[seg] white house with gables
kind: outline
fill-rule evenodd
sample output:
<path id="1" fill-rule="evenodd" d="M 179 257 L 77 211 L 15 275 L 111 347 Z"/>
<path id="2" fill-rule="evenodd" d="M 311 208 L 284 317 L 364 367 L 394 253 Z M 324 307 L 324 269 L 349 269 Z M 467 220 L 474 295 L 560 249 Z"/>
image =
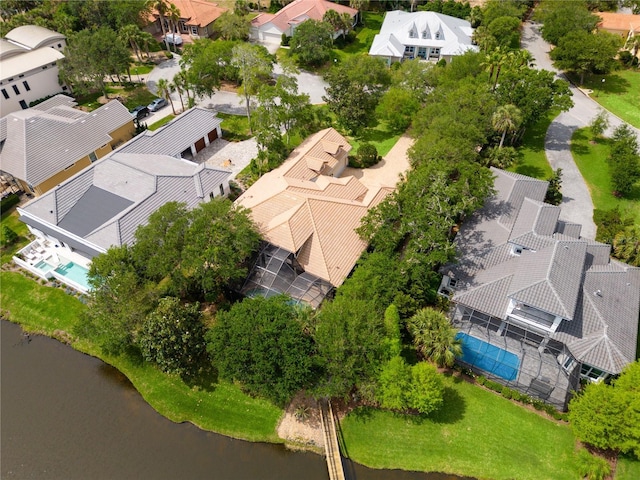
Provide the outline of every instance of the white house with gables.
<path id="1" fill-rule="evenodd" d="M 369 51 L 369 55 L 383 58 L 389 63 L 416 58 L 427 61 L 438 61 L 444 58 L 447 62 L 457 55 L 461 55 L 468 51 L 478 51 L 478 47 L 472 43 L 473 29 L 468 21 L 434 12 L 415 12 L 391 11 L 386 13 L 380 33 L 375 36 L 371 47 Z"/>

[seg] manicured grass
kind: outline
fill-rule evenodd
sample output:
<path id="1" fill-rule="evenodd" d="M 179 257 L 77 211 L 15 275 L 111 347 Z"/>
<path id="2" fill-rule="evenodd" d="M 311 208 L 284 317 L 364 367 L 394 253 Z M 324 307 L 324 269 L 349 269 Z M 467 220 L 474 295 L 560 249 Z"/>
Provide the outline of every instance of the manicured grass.
<path id="1" fill-rule="evenodd" d="M 178 377 L 164 374 L 148 363 L 141 363 L 125 356 L 111 357 L 103 355 L 98 347 L 85 340 L 77 340 L 73 345 L 76 349 L 100 358 L 125 374 L 147 402 L 162 415 L 176 422 L 188 421 L 202 428 L 238 438 L 254 441 L 281 442 L 274 430 L 283 411 L 266 401 L 252 398 L 244 394 L 235 385 L 204 378 L 196 385 L 188 385 Z M 35 281 L 15 272 L 0 272 L 0 283 L 2 287 L 0 298 L 3 310 L 10 320 L 20 324 L 27 330 L 53 336 L 61 337 L 60 332 L 54 335 L 55 331 L 72 332 L 79 316 L 86 307 L 77 299 L 56 288 L 42 286 Z"/>
<path id="2" fill-rule="evenodd" d="M 640 129 L 640 70 L 621 70 L 608 75 L 592 75 L 585 78 L 584 88 L 593 90 L 591 97 L 605 108 L 621 118 L 626 122 Z M 602 82 L 603 77 L 605 81 Z"/>
<path id="3" fill-rule="evenodd" d="M 375 35 L 379 33 L 384 17 L 384 13 L 378 12 L 363 12 L 363 25 L 358 26 L 355 30 L 356 35 L 354 41 L 346 45 L 342 48 L 334 48 L 332 58 L 336 58 L 340 61 L 343 61 L 350 56 L 362 54 L 367 54 L 373 42 Z"/>
<path id="4" fill-rule="evenodd" d="M 170 114 L 160 120 L 157 121 L 147 127 L 149 131 L 150 130 L 153 131 L 158 129 L 164 125 L 168 123 L 174 118 L 176 117 L 174 116 L 176 115 Z"/>
<path id="5" fill-rule="evenodd" d="M 618 460 L 615 477 L 615 480 L 635 480 L 640 479 L 640 461 L 632 459 L 628 457 L 624 457 L 620 456 Z"/>
<path id="6" fill-rule="evenodd" d="M 577 129 L 572 138 L 571 150 L 575 161 L 588 186 L 595 209 L 610 210 L 618 207 L 623 218 L 629 217 L 634 218 L 636 223 L 640 223 L 640 185 L 636 185 L 631 194 L 626 198 L 617 198 L 611 193 L 613 190 L 609 173 L 609 166 L 607 160 L 610 148 L 610 140 L 603 138 L 599 139 L 595 144 L 590 143 L 591 133 L 588 128 Z"/>
<path id="7" fill-rule="evenodd" d="M 363 143 L 371 143 L 376 147 L 380 156 L 385 156 L 400 138 L 401 134 L 397 134 L 389 131 L 386 122 L 380 121 L 377 126 L 364 129 L 358 137 L 348 137 L 348 139 L 353 148 L 352 147 L 351 155 L 355 155 L 357 153 L 359 146 Z"/>
<path id="8" fill-rule="evenodd" d="M 133 79 L 136 79 L 137 74 L 138 75 L 143 75 L 148 73 L 152 71 L 155 66 L 154 64 L 145 64 L 133 63 L 130 68 L 131 74 Z"/>
<path id="9" fill-rule="evenodd" d="M 350 413 L 341 423 L 348 456 L 355 461 L 371 467 L 442 472 L 499 480 L 503 479 L 536 480 L 542 479 L 573 480 L 579 478 L 574 452 L 575 440 L 568 425 L 555 423 L 481 388 L 456 378 L 446 377 L 445 403 L 443 409 L 431 418 L 419 419 L 377 410 L 363 408 Z"/>
<path id="10" fill-rule="evenodd" d="M 2 228 L 5 224 L 16 233 L 20 237 L 13 244 L 7 247 L 2 247 L 1 264 L 4 264 L 12 261 L 12 256 L 19 250 L 29 242 L 28 236 L 29 232 L 25 224 L 19 220 L 19 216 L 14 206 L 9 210 L 2 213 L 0 224 L 0 244 L 4 246 L 4 237 L 2 233 Z"/>
<path id="11" fill-rule="evenodd" d="M 521 156 L 518 162 L 507 170 L 539 179 L 546 180 L 554 173 L 547 159 L 544 144 L 547 130 L 554 118 L 558 115 L 559 111 L 551 111 L 546 116 L 539 119 L 537 123 L 528 128 L 523 138 L 522 145 L 518 150 Z"/>
<path id="12" fill-rule="evenodd" d="M 248 118 L 244 115 L 235 115 L 219 112 L 216 115 L 223 120 L 221 127 L 223 132 L 222 138 L 231 141 L 241 141 L 249 139 L 251 137 L 249 127 Z"/>

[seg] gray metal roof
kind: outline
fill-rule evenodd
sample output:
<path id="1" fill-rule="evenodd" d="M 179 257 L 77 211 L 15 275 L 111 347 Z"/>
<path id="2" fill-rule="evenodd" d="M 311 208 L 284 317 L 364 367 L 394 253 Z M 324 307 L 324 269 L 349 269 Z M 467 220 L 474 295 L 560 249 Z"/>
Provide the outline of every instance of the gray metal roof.
<path id="1" fill-rule="evenodd" d="M 528 200 L 528 191 L 541 196 L 538 186 L 528 178 L 496 171 L 496 195 L 487 201 L 485 207 L 460 229 L 456 242 L 460 257 L 458 264 L 444 266 L 441 271 L 459 280 L 453 301 L 495 317 L 505 319 L 510 299 L 564 318 L 553 337 L 566 344 L 576 359 L 610 373 L 617 373 L 628 363 L 634 361 L 636 353 L 640 304 L 640 270 L 610 259 L 610 246 L 592 240 L 576 238 L 580 225 L 558 221 L 559 213 L 558 208 L 541 204 L 539 199 Z M 526 247 L 519 255 L 514 255 L 511 244 Z M 556 227 L 550 229 L 555 218 Z"/>
<path id="2" fill-rule="evenodd" d="M 80 237 L 84 237 L 120 213 L 134 203 L 132 201 L 92 185 L 74 205 L 58 224 L 58 226 Z"/>
<path id="3" fill-rule="evenodd" d="M 119 148 L 118 152 L 129 153 L 162 154 L 178 157 L 187 148 L 203 137 L 209 132 L 219 127 L 222 121 L 214 112 L 195 106 L 156 131 L 147 130 Z"/>
<path id="4" fill-rule="evenodd" d="M 36 107 L 12 113 L 6 116 L 6 140 L 0 156 L 2 170 L 35 186 L 39 184 L 83 158 L 111 141 L 110 133 L 123 126 L 132 123 L 132 117 L 124 105 L 114 100 L 89 113 L 71 108 L 67 97 L 60 96 Z"/>
<path id="5" fill-rule="evenodd" d="M 21 208 L 24 221 L 29 224 L 47 225 L 50 230 L 55 231 L 54 226 L 63 229 L 68 235 L 83 238 L 89 244 L 106 250 L 112 246 L 132 243 L 137 226 L 146 224 L 150 215 L 160 207 L 170 201 L 184 202 L 188 209 L 209 198 L 209 194 L 219 195 L 219 186 L 227 182 L 232 172 L 164 155 L 127 154 L 115 152 L 96 162 L 75 176 Z M 95 249 L 88 247 L 82 251 L 95 256 Z"/>

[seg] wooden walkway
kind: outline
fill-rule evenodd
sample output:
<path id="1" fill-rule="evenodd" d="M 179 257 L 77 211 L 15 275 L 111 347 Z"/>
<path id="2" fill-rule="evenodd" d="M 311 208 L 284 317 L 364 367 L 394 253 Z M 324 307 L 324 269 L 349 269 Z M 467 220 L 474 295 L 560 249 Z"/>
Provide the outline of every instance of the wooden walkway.
<path id="1" fill-rule="evenodd" d="M 335 419 L 332 410 L 330 402 L 326 401 L 321 401 L 321 418 L 324 436 L 325 452 L 330 480 L 345 480 L 345 475 L 340 452 L 337 433 L 335 423 Z"/>

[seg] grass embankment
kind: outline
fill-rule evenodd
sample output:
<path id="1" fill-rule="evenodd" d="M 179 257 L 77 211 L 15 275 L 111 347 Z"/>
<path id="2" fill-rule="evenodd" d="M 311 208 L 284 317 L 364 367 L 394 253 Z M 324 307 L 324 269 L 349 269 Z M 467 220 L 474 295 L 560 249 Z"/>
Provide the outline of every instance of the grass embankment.
<path id="1" fill-rule="evenodd" d="M 619 457 L 617 464 L 615 479 L 618 480 L 636 480 L 640 479 L 640 462 L 632 459 L 628 457 Z"/>
<path id="2" fill-rule="evenodd" d="M 575 131 L 572 138 L 571 151 L 574 159 L 589 189 L 595 209 L 608 210 L 619 208 L 623 218 L 629 217 L 634 219 L 636 223 L 640 223 L 640 185 L 636 185 L 631 194 L 624 198 L 615 197 L 612 193 L 613 189 L 609 172 L 609 167 L 607 159 L 609 155 L 611 142 L 606 138 L 599 138 L 594 144 L 590 141 L 592 137 L 588 128 L 583 128 Z"/>
<path id="3" fill-rule="evenodd" d="M 152 131 L 156 130 L 170 122 L 174 117 L 175 119 L 175 115 L 171 114 L 170 114 L 155 122 L 148 126 L 148 130 Z"/>
<path id="4" fill-rule="evenodd" d="M 283 411 L 266 401 L 252 398 L 244 394 L 235 385 L 210 379 L 203 380 L 194 385 L 188 385 L 178 377 L 166 375 L 148 363 L 136 361 L 126 356 L 110 357 L 102 355 L 99 347 L 84 340 L 78 340 L 72 344 L 76 349 L 102 359 L 124 373 L 147 402 L 162 415 L 176 422 L 188 421 L 202 428 L 238 438 L 254 441 L 281 442 L 274 429 Z M 77 299 L 56 288 L 43 286 L 19 273 L 11 272 L 0 272 L 0 283 L 2 287 L 0 298 L 3 311 L 10 320 L 20 324 L 26 330 L 59 338 L 70 337 L 63 332 L 72 332 L 85 306 Z"/>
<path id="5" fill-rule="evenodd" d="M 6 247 L 1 247 L 1 264 L 11 262 L 14 254 L 28 243 L 28 237 L 29 231 L 25 224 L 19 220 L 19 216 L 15 208 L 12 208 L 7 211 L 2 213 L 0 224 L 0 245 L 4 245 L 4 236 L 2 230 L 5 225 L 15 232 L 18 235 L 18 239 L 12 244 Z"/>
<path id="6" fill-rule="evenodd" d="M 621 70 L 604 76 L 600 75 L 593 75 L 586 78 L 582 87 L 593 91 L 591 98 L 600 104 L 605 108 L 636 128 L 640 128 L 640 71 L 636 70 Z M 572 78 L 575 84 L 576 78 Z"/>
<path id="7" fill-rule="evenodd" d="M 568 425 L 556 423 L 490 392 L 454 377 L 445 377 L 446 388 L 444 408 L 431 417 L 418 421 L 410 417 L 372 409 L 359 409 L 349 414 L 341 424 L 348 455 L 354 461 L 375 468 L 386 468 L 423 471 L 436 471 L 496 480 L 517 478 L 521 480 L 561 479 L 574 480 L 579 478 L 575 453 L 575 439 Z"/>
<path id="8" fill-rule="evenodd" d="M 546 180 L 554 173 L 547 159 L 545 151 L 545 137 L 550 124 L 560 112 L 554 110 L 550 112 L 544 117 L 540 118 L 536 123 L 527 129 L 522 141 L 522 145 L 518 150 L 520 157 L 517 163 L 511 166 L 508 170 L 513 172 L 539 179 Z"/>

